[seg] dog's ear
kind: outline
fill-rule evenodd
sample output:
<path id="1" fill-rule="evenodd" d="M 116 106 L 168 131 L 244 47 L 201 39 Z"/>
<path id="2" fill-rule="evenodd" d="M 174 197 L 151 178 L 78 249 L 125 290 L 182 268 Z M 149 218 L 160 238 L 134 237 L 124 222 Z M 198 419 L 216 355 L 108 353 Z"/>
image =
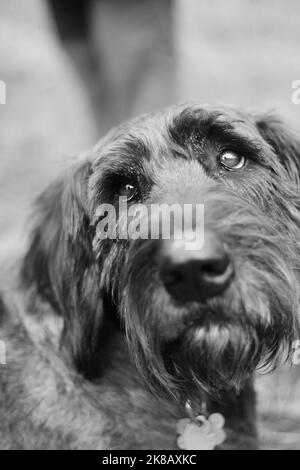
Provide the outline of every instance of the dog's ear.
<path id="1" fill-rule="evenodd" d="M 288 129 L 286 125 L 274 114 L 261 114 L 255 116 L 256 125 L 261 135 L 268 143 L 279 157 L 280 161 L 286 169 L 290 177 L 296 184 L 300 184 L 300 136 Z"/>
<path id="2" fill-rule="evenodd" d="M 36 213 L 38 219 L 35 223 L 30 247 L 24 260 L 22 272 L 22 281 L 27 287 L 32 286 L 36 287 L 38 294 L 50 302 L 56 311 L 64 317 L 64 329 L 63 340 L 70 350 L 75 361 L 77 368 L 87 376 L 92 376 L 97 374 L 95 361 L 102 321 L 102 301 L 99 291 L 98 281 L 99 277 L 98 268 L 93 256 L 92 245 L 92 237 L 87 196 L 87 187 L 90 170 L 90 162 L 84 162 L 77 166 L 68 175 L 49 187 L 38 199 Z"/>

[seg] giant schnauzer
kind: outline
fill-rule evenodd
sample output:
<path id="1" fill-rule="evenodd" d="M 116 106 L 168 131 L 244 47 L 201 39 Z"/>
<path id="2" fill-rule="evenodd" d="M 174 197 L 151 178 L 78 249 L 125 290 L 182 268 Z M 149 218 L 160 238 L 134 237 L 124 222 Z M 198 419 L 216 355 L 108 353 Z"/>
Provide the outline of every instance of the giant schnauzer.
<path id="1" fill-rule="evenodd" d="M 300 258 L 300 203 L 299 199 L 300 141 L 275 116 L 246 113 L 230 108 L 201 107 L 195 104 L 172 107 L 154 114 L 143 116 L 112 130 L 91 153 L 42 194 L 37 203 L 32 240 L 18 276 L 18 290 L 4 289 L 0 308 L 1 338 L 7 346 L 7 362 L 0 370 L 1 394 L 1 448 L 108 449 L 176 449 L 178 445 L 188 448 L 193 437 L 178 436 L 177 420 L 189 416 L 188 428 L 199 426 L 199 436 L 213 413 L 215 424 L 225 419 L 226 440 L 214 442 L 222 448 L 253 448 L 257 446 L 253 374 L 258 367 L 269 370 L 290 357 L 293 342 L 299 334 L 298 319 Z M 119 197 L 130 206 L 134 204 L 200 205 L 204 207 L 204 241 L 195 249 L 187 249 L 185 235 L 179 241 L 174 237 L 140 238 L 100 236 L 97 229 L 107 214 L 100 214 L 98 208 L 105 203 L 117 208 L 116 226 L 120 226 L 118 207 Z"/>

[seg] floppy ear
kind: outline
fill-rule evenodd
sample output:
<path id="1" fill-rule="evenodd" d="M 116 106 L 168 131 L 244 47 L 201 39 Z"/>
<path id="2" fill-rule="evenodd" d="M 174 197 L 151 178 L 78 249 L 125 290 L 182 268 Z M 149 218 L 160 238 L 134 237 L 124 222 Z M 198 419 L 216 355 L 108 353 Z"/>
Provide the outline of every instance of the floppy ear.
<path id="1" fill-rule="evenodd" d="M 292 180 L 297 184 L 300 184 L 300 136 L 288 129 L 286 125 L 276 116 L 272 114 L 263 114 L 255 116 L 256 125 L 263 138 L 267 141 L 279 158 L 281 163 L 283 164 Z"/>
<path id="2" fill-rule="evenodd" d="M 35 286 L 39 294 L 52 304 L 57 313 L 64 316 L 64 329 L 63 340 L 71 351 L 77 367 L 81 372 L 90 377 L 98 373 L 95 369 L 99 366 L 95 362 L 102 321 L 102 301 L 99 291 L 99 269 L 93 255 L 92 246 L 92 231 L 90 224 L 87 196 L 87 184 L 90 171 L 90 163 L 86 161 L 75 168 L 66 177 L 49 187 L 40 197 L 37 202 L 37 220 L 33 231 L 31 244 L 24 260 L 22 272 L 22 280 L 27 287 Z"/>

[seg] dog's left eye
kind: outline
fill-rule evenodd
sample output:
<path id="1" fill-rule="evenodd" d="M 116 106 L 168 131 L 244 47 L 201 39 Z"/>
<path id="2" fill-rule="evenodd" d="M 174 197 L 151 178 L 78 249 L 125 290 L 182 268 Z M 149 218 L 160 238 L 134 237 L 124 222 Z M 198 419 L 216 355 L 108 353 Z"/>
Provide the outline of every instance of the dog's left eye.
<path id="1" fill-rule="evenodd" d="M 224 151 L 220 156 L 220 162 L 222 166 L 229 170 L 237 170 L 241 169 L 245 166 L 246 162 L 246 158 L 244 156 L 240 155 L 235 152 L 231 151 Z"/>
<path id="2" fill-rule="evenodd" d="M 127 182 L 120 185 L 117 192 L 119 197 L 126 198 L 127 201 L 129 201 L 133 199 L 136 196 L 137 192 L 137 187 L 132 184 Z"/>

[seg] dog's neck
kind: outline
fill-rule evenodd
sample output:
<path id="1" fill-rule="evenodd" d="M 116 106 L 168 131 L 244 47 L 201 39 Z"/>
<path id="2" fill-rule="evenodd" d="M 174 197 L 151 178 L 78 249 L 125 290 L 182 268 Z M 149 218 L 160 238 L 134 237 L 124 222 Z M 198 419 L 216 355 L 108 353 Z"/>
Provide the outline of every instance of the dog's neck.
<path id="1" fill-rule="evenodd" d="M 30 399 L 35 410 L 36 419 L 43 421 L 47 419 L 49 405 L 57 423 L 61 422 L 60 415 L 64 416 L 70 414 L 71 418 L 81 422 L 83 413 L 90 418 L 92 409 L 92 425 L 87 421 L 86 425 L 91 429 L 91 438 L 89 446 L 96 448 L 95 440 L 100 439 L 106 435 L 105 424 L 106 420 L 117 429 L 124 428 L 124 434 L 141 432 L 142 448 L 176 448 L 176 421 L 187 416 L 183 406 L 169 399 L 160 399 L 151 395 L 140 378 L 131 360 L 125 340 L 122 333 L 115 323 L 110 321 L 109 344 L 103 346 L 99 353 L 104 364 L 101 377 L 91 381 L 86 379 L 76 371 L 68 354 L 61 346 L 61 337 L 63 330 L 63 321 L 52 309 L 49 305 L 36 296 L 31 297 L 35 299 L 34 304 L 28 300 L 28 294 L 23 293 L 9 298 L 5 305 L 10 305 L 9 336 L 19 336 L 18 331 L 22 330 L 22 343 L 26 352 L 22 358 L 21 368 L 24 361 L 24 379 L 29 387 Z M 192 403 L 194 414 L 201 410 Z M 135 415 L 135 420 L 129 422 L 126 417 Z M 52 386 L 45 389 L 45 381 Z M 98 445 L 108 446 L 111 444 L 102 444 L 99 440 Z M 147 439 L 153 443 L 147 447 Z M 76 405 L 77 401 L 80 405 L 77 411 Z M 79 434 L 76 438 L 80 441 L 81 437 Z M 40 372 L 36 371 L 37 363 Z M 28 309 L 24 308 L 27 301 Z M 214 405 L 213 411 L 217 411 Z"/>
<path id="2" fill-rule="evenodd" d="M 9 353 L 8 367 L 6 377 L 12 388 L 17 383 L 24 390 L 26 406 L 26 419 L 32 420 L 32 426 L 38 426 L 42 422 L 52 434 L 52 443 L 59 448 L 74 448 L 113 449 L 117 442 L 123 448 L 176 448 L 176 421 L 183 416 L 176 404 L 166 400 L 161 400 L 151 395 L 141 381 L 130 359 L 125 342 L 119 330 L 113 327 L 110 338 L 109 348 L 100 350 L 106 366 L 101 377 L 92 381 L 86 379 L 77 371 L 67 355 L 67 351 L 62 351 L 60 340 L 63 328 L 63 322 L 42 299 L 36 298 L 35 306 L 28 301 L 28 295 L 20 292 L 16 295 L 11 293 L 3 298 L 3 332 Z M 34 435 L 23 435 L 24 448 L 32 445 L 30 439 L 35 439 Z M 21 407 L 11 415 L 18 421 L 23 419 L 23 408 Z M 116 435 L 116 442 L 109 438 Z M 24 308 L 27 301 L 28 308 Z"/>

